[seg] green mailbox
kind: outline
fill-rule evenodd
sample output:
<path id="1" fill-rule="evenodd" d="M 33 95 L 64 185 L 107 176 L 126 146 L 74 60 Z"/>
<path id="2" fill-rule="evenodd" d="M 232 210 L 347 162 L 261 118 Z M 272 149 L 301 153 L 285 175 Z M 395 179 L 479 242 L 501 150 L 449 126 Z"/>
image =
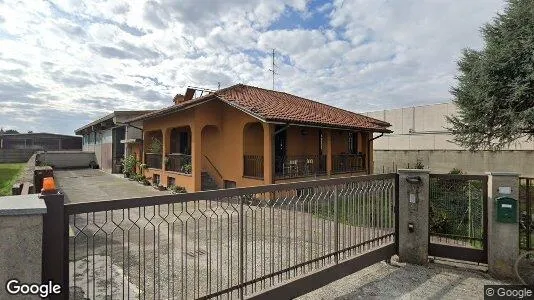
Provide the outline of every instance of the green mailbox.
<path id="1" fill-rule="evenodd" d="M 500 197 L 496 199 L 496 210 L 497 222 L 504 223 L 517 223 L 517 200 L 509 197 Z"/>

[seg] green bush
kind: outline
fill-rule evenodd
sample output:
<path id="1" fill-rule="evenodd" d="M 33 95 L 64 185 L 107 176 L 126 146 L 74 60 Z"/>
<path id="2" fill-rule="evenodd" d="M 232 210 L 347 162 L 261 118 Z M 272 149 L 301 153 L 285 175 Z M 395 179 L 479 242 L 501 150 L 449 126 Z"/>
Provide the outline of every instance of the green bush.
<path id="1" fill-rule="evenodd" d="M 156 138 L 152 138 L 152 141 L 148 149 L 150 153 L 154 153 L 161 154 L 162 152 L 162 145 L 161 141 Z"/>
<path id="2" fill-rule="evenodd" d="M 122 160 L 123 172 L 127 177 L 130 177 L 131 175 L 135 175 L 135 168 L 137 164 L 137 160 L 135 156 L 134 155 L 130 155 L 128 156 Z"/>
<path id="3" fill-rule="evenodd" d="M 167 188 L 167 189 L 176 194 L 185 193 L 187 193 L 186 189 L 185 188 L 185 187 L 173 185 L 172 185 Z"/>

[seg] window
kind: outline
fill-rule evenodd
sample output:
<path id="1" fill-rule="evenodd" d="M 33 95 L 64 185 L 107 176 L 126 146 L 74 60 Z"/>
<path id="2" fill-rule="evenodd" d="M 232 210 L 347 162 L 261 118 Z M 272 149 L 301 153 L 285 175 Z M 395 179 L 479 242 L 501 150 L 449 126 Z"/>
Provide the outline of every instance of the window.
<path id="1" fill-rule="evenodd" d="M 153 177 L 153 184 L 156 185 L 160 185 L 160 175 L 158 174 L 154 174 Z"/>
<path id="2" fill-rule="evenodd" d="M 224 187 L 225 189 L 232 188 L 236 188 L 236 182 L 234 181 L 224 180 Z"/>

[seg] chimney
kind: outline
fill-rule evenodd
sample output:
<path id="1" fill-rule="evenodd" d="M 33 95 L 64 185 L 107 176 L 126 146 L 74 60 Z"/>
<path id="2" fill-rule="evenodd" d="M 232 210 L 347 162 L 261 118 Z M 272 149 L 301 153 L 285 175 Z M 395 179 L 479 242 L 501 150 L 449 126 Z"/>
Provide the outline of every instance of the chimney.
<path id="1" fill-rule="evenodd" d="M 177 94 L 173 99 L 173 101 L 175 104 L 176 105 L 181 103 L 185 101 L 185 99 L 184 95 L 180 94 Z"/>

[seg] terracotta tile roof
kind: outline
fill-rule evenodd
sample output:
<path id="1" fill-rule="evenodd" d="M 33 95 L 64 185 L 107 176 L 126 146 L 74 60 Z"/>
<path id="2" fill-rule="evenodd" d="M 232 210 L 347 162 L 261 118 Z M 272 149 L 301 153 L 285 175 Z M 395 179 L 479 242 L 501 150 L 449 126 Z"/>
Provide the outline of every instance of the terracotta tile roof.
<path id="1" fill-rule="evenodd" d="M 225 102 L 265 121 L 289 123 L 334 127 L 361 129 L 379 132 L 391 132 L 386 128 L 391 126 L 389 123 L 311 100 L 286 93 L 240 84 L 239 84 L 217 91 L 212 94 L 180 103 L 180 104 L 133 119 L 131 121 L 150 118 L 170 113 L 181 110 L 193 105 L 216 98 Z"/>

